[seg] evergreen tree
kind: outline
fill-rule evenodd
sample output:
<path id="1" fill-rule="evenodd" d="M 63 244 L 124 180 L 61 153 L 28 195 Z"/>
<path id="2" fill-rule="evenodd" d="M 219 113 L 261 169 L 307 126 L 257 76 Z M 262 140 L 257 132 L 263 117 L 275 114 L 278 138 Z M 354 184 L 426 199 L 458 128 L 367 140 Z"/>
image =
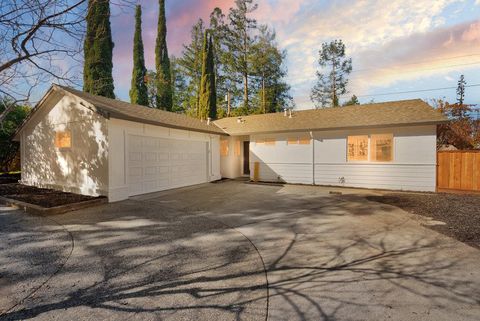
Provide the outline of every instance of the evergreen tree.
<path id="1" fill-rule="evenodd" d="M 215 73 L 215 78 L 217 97 L 217 106 L 222 104 L 224 102 L 223 100 L 227 93 L 230 89 L 227 85 L 227 78 L 228 74 L 225 73 L 224 66 L 225 55 L 223 50 L 224 46 L 224 39 L 226 31 L 225 16 L 220 8 L 216 7 L 210 15 L 210 23 L 209 28 L 211 37 L 212 37 L 214 57 Z"/>
<path id="2" fill-rule="evenodd" d="M 203 56 L 202 65 L 202 74 L 200 86 L 199 113 L 199 119 L 205 119 L 208 117 L 215 119 L 217 115 L 216 104 L 215 74 L 213 46 L 212 38 L 208 34 L 208 30 L 204 36 Z"/>
<path id="3" fill-rule="evenodd" d="M 146 81 L 147 71 L 145 66 L 144 51 L 143 43 L 142 38 L 141 17 L 142 13 L 141 6 L 137 4 L 136 8 L 135 21 L 135 29 L 133 49 L 133 69 L 132 73 L 131 90 L 129 91 L 131 103 L 141 105 L 148 106 L 148 95 Z"/>
<path id="4" fill-rule="evenodd" d="M 188 96 L 187 83 L 183 73 L 178 63 L 178 58 L 172 55 L 170 59 L 171 65 L 171 72 L 173 99 L 173 107 L 172 112 L 183 113 L 193 116 L 189 108 L 188 100 Z"/>
<path id="5" fill-rule="evenodd" d="M 317 71 L 317 82 L 313 88 L 310 97 L 317 107 L 335 107 L 339 106 L 339 96 L 347 93 L 348 75 L 352 69 L 352 62 L 351 58 L 347 58 L 345 54 L 345 44 L 340 40 L 335 40 L 329 43 L 323 43 L 322 48 L 319 52 L 319 64 L 321 68 L 326 70 Z"/>
<path id="6" fill-rule="evenodd" d="M 459 80 L 457 84 L 457 90 L 456 88 L 457 97 L 457 104 L 462 105 L 464 104 L 465 93 L 465 89 L 466 83 L 464 75 L 461 75 Z"/>
<path id="7" fill-rule="evenodd" d="M 171 111 L 173 107 L 173 98 L 171 78 L 170 63 L 168 52 L 166 37 L 167 33 L 165 9 L 165 0 L 159 0 L 159 8 L 158 31 L 156 42 L 156 47 L 155 51 L 156 55 L 157 95 L 157 108 Z"/>
<path id="8" fill-rule="evenodd" d="M 191 40 L 190 44 L 184 46 L 181 57 L 178 60 L 178 72 L 182 73 L 187 83 L 186 90 L 187 92 L 185 96 L 188 102 L 188 107 L 185 113 L 199 117 L 199 107 L 200 85 L 202 73 L 203 44 L 205 29 L 203 20 L 199 19 L 197 23 L 192 27 L 191 34 Z"/>
<path id="9" fill-rule="evenodd" d="M 210 104 L 208 114 L 211 119 L 217 119 L 217 89 L 216 91 L 217 83 L 216 85 L 215 59 L 213 37 L 209 37 L 209 44 L 207 57 L 208 65 L 209 69 L 208 69 L 210 81 L 209 83 L 210 89 Z"/>
<path id="10" fill-rule="evenodd" d="M 360 103 L 356 95 L 352 95 L 351 99 L 347 101 L 343 104 L 343 106 L 360 105 Z"/>
<path id="11" fill-rule="evenodd" d="M 255 40 L 251 32 L 257 30 L 257 21 L 248 16 L 259 7 L 253 0 L 235 0 L 235 7 L 231 8 L 228 16 L 229 22 L 229 26 L 225 33 L 226 57 L 226 72 L 230 77 L 230 85 L 238 83 L 238 78 L 242 78 L 243 90 L 243 109 L 242 113 L 248 114 L 250 106 L 249 101 L 249 79 L 251 75 L 252 48 Z"/>
<path id="12" fill-rule="evenodd" d="M 114 45 L 111 34 L 110 19 L 110 11 L 109 0 L 89 0 L 88 7 L 88 11 L 86 19 L 87 23 L 87 28 L 84 45 L 84 78 L 83 91 L 90 93 L 111 98 L 115 98 L 114 91 L 114 84 L 112 74 L 113 65 L 112 60 L 112 53 Z"/>
<path id="13" fill-rule="evenodd" d="M 282 67 L 287 53 L 279 50 L 275 40 L 276 36 L 275 32 L 270 30 L 266 25 L 259 26 L 259 34 L 253 48 L 252 70 L 256 80 L 256 86 L 258 90 L 257 100 L 258 112 L 263 113 L 275 112 L 291 105 L 292 99 L 288 93 L 290 88 L 288 84 L 285 83 L 283 79 L 286 75 L 286 70 Z"/>

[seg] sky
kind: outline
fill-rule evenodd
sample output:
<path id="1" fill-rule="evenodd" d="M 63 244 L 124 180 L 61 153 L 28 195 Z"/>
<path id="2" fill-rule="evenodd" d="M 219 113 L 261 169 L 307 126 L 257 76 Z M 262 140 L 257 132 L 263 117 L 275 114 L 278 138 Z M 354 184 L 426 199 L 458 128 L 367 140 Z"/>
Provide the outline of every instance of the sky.
<path id="1" fill-rule="evenodd" d="M 455 89 L 448 89 L 410 93 L 405 92 L 437 88 L 455 87 L 460 76 L 464 74 L 468 85 L 480 84 L 480 0 L 358 0 L 354 1 L 284 0 L 258 0 L 258 10 L 252 15 L 260 22 L 276 29 L 279 46 L 287 51 L 286 66 L 288 70 L 287 82 L 292 86 L 291 93 L 298 109 L 307 109 L 315 107 L 308 97 L 316 79 L 315 73 L 318 65 L 318 52 L 322 43 L 337 39 L 342 39 L 353 62 L 353 71 L 350 76 L 347 99 L 353 94 L 357 95 L 362 103 L 418 98 L 426 100 L 442 97 L 454 103 L 456 95 Z M 219 7 L 226 13 L 235 0 L 166 0 L 167 24 L 167 41 L 170 54 L 177 56 L 181 54 L 183 44 L 189 42 L 191 26 L 200 18 L 207 20 L 210 13 L 215 7 Z M 128 101 L 132 63 L 132 47 L 134 23 L 133 10 L 120 9 L 112 7 L 112 28 L 115 45 L 114 52 L 114 69 L 115 91 L 118 98 Z M 154 69 L 154 51 L 158 14 L 158 2 L 154 0 L 140 0 L 143 10 L 143 35 L 147 68 Z M 480 104 L 480 86 L 466 88 L 466 103 Z"/>

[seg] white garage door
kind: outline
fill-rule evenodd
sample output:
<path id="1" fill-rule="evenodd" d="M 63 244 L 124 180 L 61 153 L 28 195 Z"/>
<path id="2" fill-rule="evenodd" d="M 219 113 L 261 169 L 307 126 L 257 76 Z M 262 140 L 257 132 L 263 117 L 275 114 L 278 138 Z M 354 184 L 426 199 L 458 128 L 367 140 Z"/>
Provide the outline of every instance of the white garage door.
<path id="1" fill-rule="evenodd" d="M 169 139 L 132 135 L 128 135 L 127 157 L 129 194 L 130 196 L 153 192 L 197 184 L 208 182 L 207 175 L 207 143 L 203 142 Z"/>

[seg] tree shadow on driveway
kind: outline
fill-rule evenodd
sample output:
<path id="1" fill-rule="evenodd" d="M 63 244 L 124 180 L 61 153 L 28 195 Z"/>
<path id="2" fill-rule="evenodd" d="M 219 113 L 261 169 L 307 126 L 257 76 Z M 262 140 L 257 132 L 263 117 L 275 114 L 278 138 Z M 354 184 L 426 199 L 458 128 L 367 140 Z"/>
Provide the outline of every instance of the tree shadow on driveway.
<path id="1" fill-rule="evenodd" d="M 59 216 L 53 219 L 71 232 L 75 241 L 74 251 L 64 268 L 42 288 L 16 308 L 1 316 L 4 320 L 59 319 L 146 320 L 312 320 L 406 319 L 441 320 L 478 319 L 480 298 L 479 288 L 478 251 L 422 228 L 416 223 L 395 214 L 395 208 L 353 197 L 336 197 L 312 194 L 302 195 L 291 193 L 283 187 L 261 186 L 252 187 L 237 183 L 224 183 L 113 204 Z M 28 254 L 17 251 L 8 253 L 9 260 L 19 260 Z M 21 276 L 20 284 L 36 277 L 27 273 Z M 41 225 L 47 230 L 52 228 L 53 222 L 45 220 Z M 37 240 L 33 236 L 26 244 L 35 247 Z"/>

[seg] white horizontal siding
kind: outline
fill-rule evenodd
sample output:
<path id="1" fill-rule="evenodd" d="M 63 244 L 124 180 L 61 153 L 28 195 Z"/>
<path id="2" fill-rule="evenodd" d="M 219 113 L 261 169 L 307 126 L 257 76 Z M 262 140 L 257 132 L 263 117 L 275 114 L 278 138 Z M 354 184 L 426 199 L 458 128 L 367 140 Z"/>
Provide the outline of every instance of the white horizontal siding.
<path id="1" fill-rule="evenodd" d="M 312 170 L 312 164 L 304 163 L 266 163 L 260 162 L 259 173 L 259 180 L 264 181 L 283 182 L 297 184 L 312 184 L 313 179 Z M 251 170 L 251 175 L 253 175 L 253 163 L 250 164 Z"/>
<path id="2" fill-rule="evenodd" d="M 401 190 L 424 191 L 435 191 L 435 185 L 436 166 L 433 164 L 406 165 L 398 164 L 317 164 L 315 166 L 315 183 L 319 185 L 340 185 L 352 187 L 375 188 Z M 342 184 L 342 178 L 344 179 Z"/>
<path id="3" fill-rule="evenodd" d="M 287 139 L 293 137 L 306 137 L 310 134 L 305 132 L 264 135 L 252 135 L 250 147 L 251 174 L 252 178 L 254 174 L 254 163 L 258 162 L 260 166 L 259 178 L 263 181 L 283 181 L 289 183 L 328 185 L 399 190 L 426 191 L 434 191 L 436 184 L 436 126 L 416 126 L 389 128 L 326 131 L 313 133 L 314 138 L 314 145 L 287 145 Z M 347 161 L 347 136 L 352 135 L 368 135 L 380 133 L 392 133 L 394 137 L 394 161 L 390 163 L 376 163 L 372 162 L 352 163 Z M 275 138 L 275 145 L 255 144 L 256 139 L 262 140 L 266 138 Z"/>

